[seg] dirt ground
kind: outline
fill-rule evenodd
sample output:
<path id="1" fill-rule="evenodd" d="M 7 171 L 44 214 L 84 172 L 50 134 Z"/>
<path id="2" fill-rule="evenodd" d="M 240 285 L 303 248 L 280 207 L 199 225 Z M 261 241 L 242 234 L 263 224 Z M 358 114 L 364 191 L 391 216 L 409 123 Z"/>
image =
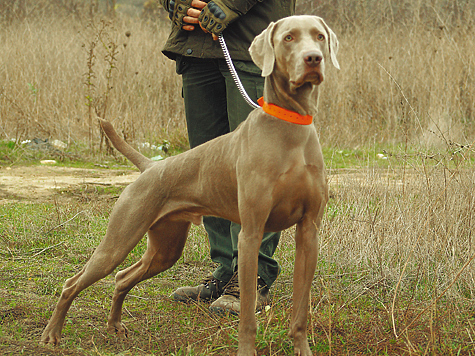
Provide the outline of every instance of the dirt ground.
<path id="1" fill-rule="evenodd" d="M 138 177 L 140 173 L 131 169 L 88 169 L 52 166 L 40 165 L 42 166 L 14 167 L 4 167 L 0 168 L 0 204 L 4 204 L 12 201 L 22 201 L 27 200 L 34 201 L 43 200 L 55 194 L 60 190 L 86 185 L 112 186 L 117 185 L 126 185 L 132 182 Z"/>
<path id="2" fill-rule="evenodd" d="M 114 169 L 107 169 L 103 168 L 91 169 L 40 165 L 38 166 L 0 167 L 0 205 L 14 201 L 41 201 L 53 196 L 62 190 L 76 189 L 82 186 L 125 186 L 136 180 L 140 173 L 132 168 Z M 384 184 L 390 182 L 397 186 L 404 183 L 400 173 L 385 174 L 380 172 L 376 175 L 354 169 L 337 172 L 329 172 L 329 180 L 330 190 L 338 190 L 338 187 L 356 184 L 360 185 L 375 184 L 374 180 Z M 405 179 L 413 180 L 415 175 L 409 174 Z"/>

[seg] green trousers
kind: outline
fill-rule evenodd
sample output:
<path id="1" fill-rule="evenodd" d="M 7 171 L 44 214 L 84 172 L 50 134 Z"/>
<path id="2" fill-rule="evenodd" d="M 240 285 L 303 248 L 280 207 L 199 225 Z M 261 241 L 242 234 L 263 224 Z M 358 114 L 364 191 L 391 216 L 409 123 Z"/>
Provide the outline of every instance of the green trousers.
<path id="1" fill-rule="evenodd" d="M 223 59 L 201 59 L 185 57 L 178 57 L 177 62 L 177 73 L 182 75 L 183 92 L 189 141 L 192 148 L 233 130 L 246 119 L 252 108 L 245 102 L 235 84 Z M 215 278 L 224 281 L 229 281 L 237 267 L 238 259 L 238 236 L 240 229 L 240 225 L 217 217 L 204 217 L 203 222 L 209 238 L 211 259 L 219 265 L 213 274 Z M 270 288 L 280 271 L 279 265 L 272 257 L 277 247 L 280 237 L 280 233 L 266 233 L 263 237 L 258 259 L 258 274 Z M 264 80 L 260 74 L 260 69 L 251 62 L 242 62 L 236 61 L 235 66 L 241 80 L 250 98 L 255 101 L 263 94 Z"/>

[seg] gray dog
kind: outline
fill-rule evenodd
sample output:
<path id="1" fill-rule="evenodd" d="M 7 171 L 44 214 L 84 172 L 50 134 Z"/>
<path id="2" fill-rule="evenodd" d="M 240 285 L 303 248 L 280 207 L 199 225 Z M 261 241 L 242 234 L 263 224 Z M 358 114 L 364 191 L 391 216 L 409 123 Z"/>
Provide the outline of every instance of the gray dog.
<path id="1" fill-rule="evenodd" d="M 313 16 L 293 16 L 272 23 L 251 43 L 250 52 L 255 63 L 262 69 L 265 85 L 262 107 L 253 111 L 246 120 L 233 132 L 215 139 L 184 153 L 159 162 L 153 162 L 136 151 L 120 138 L 109 123 L 102 121 L 102 126 L 115 147 L 140 169 L 142 175 L 124 190 L 112 211 L 106 235 L 82 270 L 67 281 L 51 318 L 41 337 L 41 343 L 58 345 L 66 314 L 72 302 L 81 291 L 114 271 L 143 237 L 147 233 L 148 248 L 139 262 L 116 274 L 116 283 L 108 324 L 109 330 L 123 335 L 126 331 L 121 322 L 121 311 L 125 296 L 137 284 L 171 267 L 181 256 L 191 223 L 200 224 L 203 216 L 217 216 L 242 224 L 238 246 L 239 260 L 238 273 L 241 292 L 241 304 L 239 330 L 239 356 L 255 355 L 255 342 L 256 330 L 255 307 L 257 283 L 258 253 L 263 233 L 284 230 L 296 224 L 296 251 L 294 273 L 293 311 L 289 335 L 293 338 L 295 355 L 311 355 L 306 332 L 310 289 L 316 266 L 318 253 L 317 233 L 328 197 L 328 190 L 324 163 L 316 130 L 309 115 L 312 109 L 312 93 L 324 79 L 324 64 L 329 60 L 339 69 L 337 60 L 338 42 L 336 36 L 320 17 Z"/>

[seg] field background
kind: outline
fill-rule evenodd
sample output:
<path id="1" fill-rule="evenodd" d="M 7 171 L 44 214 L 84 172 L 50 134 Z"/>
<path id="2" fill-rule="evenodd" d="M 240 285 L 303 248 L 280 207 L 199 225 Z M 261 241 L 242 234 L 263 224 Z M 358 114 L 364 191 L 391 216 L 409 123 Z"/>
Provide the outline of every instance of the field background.
<path id="1" fill-rule="evenodd" d="M 314 354 L 331 355 L 475 355 L 475 271 L 472 261 L 475 256 L 475 172 L 473 168 L 475 128 L 475 2 L 468 0 L 394 1 L 358 0 L 301 0 L 297 12 L 321 15 L 338 35 L 340 71 L 329 67 L 321 92 L 316 120 L 330 178 L 331 195 L 320 236 L 321 251 L 313 288 L 308 329 Z M 105 326 L 113 285 L 113 275 L 83 292 L 73 304 L 65 325 L 62 345 L 55 350 L 36 345 L 65 280 L 82 267 L 104 234 L 110 209 L 124 184 L 90 184 L 88 179 L 131 174 L 134 170 L 107 146 L 94 118 L 108 118 L 129 142 L 150 157 L 173 155 L 188 149 L 180 80 L 173 63 L 160 53 L 170 27 L 166 16 L 153 1 L 3 0 L 0 4 L 0 176 L 22 177 L 21 167 L 30 167 L 29 176 L 43 175 L 53 180 L 71 167 L 85 182 L 62 186 L 41 197 L 12 193 L 0 184 L 0 354 L 129 355 L 228 355 L 236 351 L 237 319 L 210 315 L 205 304 L 186 306 L 169 301 L 168 295 L 182 284 L 195 284 L 212 269 L 203 228 L 193 228 L 182 258 L 172 269 L 134 289 L 125 304 L 124 321 L 129 329 L 129 338 L 122 340 L 106 333 Z M 284 270 L 272 289 L 275 304 L 269 312 L 259 314 L 258 355 L 292 355 L 291 341 L 287 338 L 293 262 L 293 230 L 285 231 L 276 255 Z M 142 242 L 120 268 L 133 264 L 144 251 Z M 37 163 L 43 159 L 56 159 L 57 165 L 48 170 Z"/>

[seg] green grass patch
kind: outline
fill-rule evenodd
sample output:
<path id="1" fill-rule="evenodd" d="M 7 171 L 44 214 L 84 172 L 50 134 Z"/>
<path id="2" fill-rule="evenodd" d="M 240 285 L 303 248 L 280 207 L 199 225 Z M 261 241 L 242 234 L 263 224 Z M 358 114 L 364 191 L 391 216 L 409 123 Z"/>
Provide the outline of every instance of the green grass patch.
<path id="1" fill-rule="evenodd" d="M 383 145 L 378 144 L 371 146 L 354 148 L 334 147 L 322 146 L 324 160 L 328 170 L 371 168 L 392 168 L 397 169 L 405 167 L 411 168 L 425 165 L 432 167 L 439 165 L 444 165 L 451 169 L 455 169 L 462 164 L 475 164 L 475 155 L 471 146 L 450 145 L 438 148 L 408 147 L 401 145 Z M 43 160 L 55 160 L 57 166 L 94 169 L 98 167 L 103 168 L 116 169 L 133 168 L 132 164 L 120 154 L 114 151 L 112 156 L 105 155 L 105 149 L 92 155 L 89 148 L 83 144 L 72 145 L 64 151 L 59 150 L 46 143 L 41 146 L 31 144 L 31 142 L 17 143 L 13 141 L 0 140 L 0 165 L 10 166 L 15 165 L 37 165 Z M 187 150 L 186 140 L 179 140 L 173 143 L 163 140 L 156 143 L 145 142 L 135 147 L 145 156 L 157 160 L 181 153 Z"/>
<path id="2" fill-rule="evenodd" d="M 92 153 L 88 146 L 81 144 L 72 144 L 64 149 L 54 147 L 52 143 L 43 140 L 18 142 L 10 140 L 0 140 L 0 166 L 29 165 L 38 165 L 45 160 L 51 160 L 56 162 L 48 164 L 65 167 L 93 169 L 97 167 L 115 169 L 132 168 L 133 166 L 128 160 L 115 150 L 108 156 L 105 147 Z M 184 152 L 187 148 L 183 142 L 179 141 L 170 143 L 169 141 L 162 140 L 156 143 L 152 143 L 146 142 L 137 144 L 136 149 L 140 151 L 145 156 L 154 160 L 160 160 Z"/>

